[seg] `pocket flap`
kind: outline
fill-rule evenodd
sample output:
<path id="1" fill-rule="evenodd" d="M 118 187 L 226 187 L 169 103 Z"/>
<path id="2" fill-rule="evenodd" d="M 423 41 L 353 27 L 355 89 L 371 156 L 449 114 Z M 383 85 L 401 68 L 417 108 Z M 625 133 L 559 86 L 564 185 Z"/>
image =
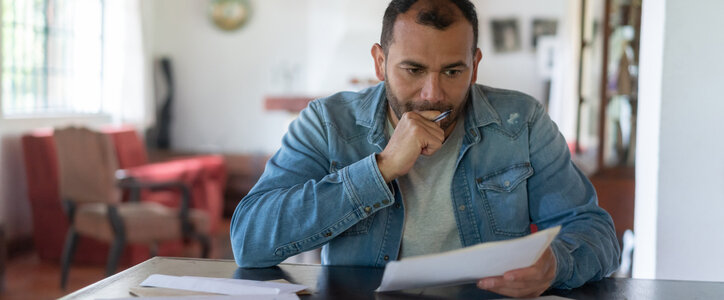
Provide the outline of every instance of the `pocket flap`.
<path id="1" fill-rule="evenodd" d="M 496 171 L 477 179 L 477 184 L 479 189 L 493 190 L 500 192 L 509 192 L 515 189 L 520 183 L 524 181 L 532 175 L 534 171 L 530 164 L 531 163 L 520 163 Z"/>

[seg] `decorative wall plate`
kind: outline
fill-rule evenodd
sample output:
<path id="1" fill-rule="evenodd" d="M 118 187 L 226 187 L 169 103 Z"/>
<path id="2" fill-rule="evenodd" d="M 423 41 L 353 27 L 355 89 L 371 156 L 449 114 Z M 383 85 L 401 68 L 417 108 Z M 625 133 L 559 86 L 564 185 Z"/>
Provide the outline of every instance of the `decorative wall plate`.
<path id="1" fill-rule="evenodd" d="M 231 31 L 235 30 L 243 26 L 249 18 L 251 14 L 251 7 L 248 0 L 211 0 L 209 7 L 209 14 L 210 18 L 215 25 L 222 30 Z"/>

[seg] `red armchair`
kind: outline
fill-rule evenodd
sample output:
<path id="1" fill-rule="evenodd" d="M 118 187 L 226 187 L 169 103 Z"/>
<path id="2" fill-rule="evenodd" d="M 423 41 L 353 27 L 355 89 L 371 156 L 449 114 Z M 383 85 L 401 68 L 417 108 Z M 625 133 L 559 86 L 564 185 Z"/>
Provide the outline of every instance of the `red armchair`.
<path id="1" fill-rule="evenodd" d="M 127 174 L 148 180 L 172 180 L 184 175 L 187 181 L 189 173 L 196 173 L 195 179 L 191 185 L 192 199 L 191 207 L 207 211 L 209 218 L 209 225 L 212 232 L 219 228 L 223 201 L 223 192 L 226 181 L 226 171 L 223 159 L 219 156 L 200 156 L 158 163 L 148 163 L 144 145 L 134 129 L 130 127 L 106 128 L 102 131 L 110 136 L 116 149 L 119 167 L 126 170 Z M 52 129 L 43 129 L 22 136 L 22 142 L 27 179 L 28 195 L 32 210 L 35 247 L 41 259 L 59 261 L 68 225 L 59 197 L 58 178 L 58 165 Z M 75 261 L 81 263 L 104 263 L 107 259 L 108 245 L 88 238 L 80 238 L 77 245 Z M 180 196 L 179 192 L 159 191 L 144 191 L 143 200 L 157 202 L 174 208 L 180 204 Z M 124 257 L 120 260 L 124 264 L 135 264 L 148 258 L 149 252 L 148 248 L 143 246 L 128 246 L 124 252 Z M 158 251 L 158 255 L 182 255 L 182 242 L 168 242 L 160 245 Z"/>
<path id="2" fill-rule="evenodd" d="M 149 163 L 145 146 L 133 127 L 109 127 L 101 130 L 112 138 L 118 158 L 119 168 L 126 170 L 128 175 L 149 181 L 169 181 L 178 179 L 179 175 L 185 171 L 194 170 L 199 173 L 199 178 L 192 187 L 192 208 L 204 209 L 209 215 L 211 232 L 215 232 L 221 223 L 223 204 L 223 194 L 225 187 L 227 174 L 224 159 L 217 155 L 205 155 L 176 158 L 166 162 Z M 160 203 L 172 207 L 177 207 L 181 198 L 180 191 L 144 191 L 142 199 Z"/>

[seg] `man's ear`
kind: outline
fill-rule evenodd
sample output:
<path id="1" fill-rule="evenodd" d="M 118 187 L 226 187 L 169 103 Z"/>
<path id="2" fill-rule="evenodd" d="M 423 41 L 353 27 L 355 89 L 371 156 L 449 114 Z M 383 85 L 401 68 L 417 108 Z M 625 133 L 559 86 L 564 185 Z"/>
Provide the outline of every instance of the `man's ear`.
<path id="1" fill-rule="evenodd" d="M 376 43 L 372 46 L 371 53 L 374 61 L 376 74 L 377 79 L 381 81 L 385 81 L 385 55 L 380 43 Z"/>
<path id="2" fill-rule="evenodd" d="M 482 53 L 480 49 L 481 48 L 477 48 L 474 55 L 473 68 L 473 73 L 471 79 L 471 84 L 475 84 L 475 83 L 477 79 L 478 67 L 480 62 L 482 58 Z"/>

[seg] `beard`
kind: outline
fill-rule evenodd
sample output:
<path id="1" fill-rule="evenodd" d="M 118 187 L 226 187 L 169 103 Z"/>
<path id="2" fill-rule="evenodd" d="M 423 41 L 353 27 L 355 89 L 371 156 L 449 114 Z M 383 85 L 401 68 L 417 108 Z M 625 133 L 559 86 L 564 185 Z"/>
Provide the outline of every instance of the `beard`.
<path id="1" fill-rule="evenodd" d="M 384 81 L 386 97 L 391 108 L 399 121 L 404 113 L 412 111 L 420 111 L 435 110 L 441 112 L 441 113 L 451 109 L 450 115 L 446 118 L 439 122 L 442 129 L 445 130 L 457 121 L 458 117 L 463 111 L 467 101 L 462 101 L 458 102 L 461 103 L 459 107 L 454 107 L 453 105 L 440 102 L 434 104 L 429 101 L 409 101 L 401 102 L 399 98 L 397 97 L 388 80 Z M 467 100 L 470 92 L 470 88 L 469 86 L 463 99 Z"/>

